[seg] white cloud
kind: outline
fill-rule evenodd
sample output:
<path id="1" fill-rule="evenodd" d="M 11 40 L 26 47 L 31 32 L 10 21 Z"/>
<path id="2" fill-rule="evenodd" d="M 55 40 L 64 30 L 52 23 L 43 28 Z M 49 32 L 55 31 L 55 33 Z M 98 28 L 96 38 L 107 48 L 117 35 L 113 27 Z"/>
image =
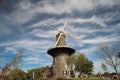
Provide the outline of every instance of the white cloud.
<path id="1" fill-rule="evenodd" d="M 32 3 L 28 0 L 21 0 L 21 2 L 14 6 L 17 6 L 22 9 L 25 10 L 30 8 Z"/>
<path id="2" fill-rule="evenodd" d="M 85 28 L 87 27 L 83 28 L 76 28 L 79 26 L 74 26 L 74 27 L 68 24 L 76 23 L 81 24 L 79 23 L 84 23 L 84 24 L 89 22 L 90 23 L 98 24 L 99 25 L 103 27 L 104 27 L 108 26 L 105 24 L 103 19 L 95 16 L 93 16 L 89 18 L 75 18 L 77 19 L 71 18 L 72 19 L 69 18 L 68 22 L 69 21 L 67 26 L 69 30 L 69 27 L 72 31 L 73 32 L 89 33 L 91 33 L 99 30 L 93 30 L 95 31 L 91 30 L 89 29 L 91 28 Z M 52 25 L 52 26 L 56 28 L 57 27 L 53 25 L 56 25 L 63 24 L 63 25 L 59 26 L 58 27 L 59 30 L 61 30 L 63 26 L 65 24 L 63 23 L 67 20 L 64 18 L 58 20 L 53 18 L 50 19 L 48 19 L 43 21 L 37 22 L 39 23 L 34 23 L 32 26 L 32 28 L 39 27 L 45 26 L 43 27 L 48 26 L 46 24 Z"/>
<path id="3" fill-rule="evenodd" d="M 33 56 L 35 57 L 32 56 L 30 57 L 24 58 L 24 61 L 29 64 L 39 64 L 40 62 L 40 58 Z"/>
<path id="4" fill-rule="evenodd" d="M 10 47 L 6 47 L 6 49 L 5 53 L 6 53 L 10 51 L 14 53 L 18 53 L 17 52 L 14 48 Z"/>
<path id="5" fill-rule="evenodd" d="M 76 10 L 82 12 L 89 11 L 95 9 L 98 4 L 102 6 L 102 5 L 106 5 L 109 6 L 114 5 L 120 3 L 120 1 L 116 0 L 115 1 L 111 0 L 110 1 L 102 0 L 98 1 L 88 0 L 66 0 L 63 2 L 58 1 L 57 3 L 57 1 L 53 2 L 53 3 L 52 5 L 50 1 L 41 1 L 36 4 L 31 2 L 30 0 L 21 0 L 20 3 L 19 2 L 16 6 L 15 4 L 16 9 L 10 14 L 6 16 L 5 15 L 6 19 L 8 19 L 10 22 L 12 18 L 12 22 L 21 23 L 21 24 L 27 22 L 31 21 L 31 20 L 35 19 L 35 16 L 42 13 L 54 14 L 58 14 L 59 15 L 65 13 L 74 13 L 71 11 Z M 94 23 L 100 24 L 102 26 L 106 26 L 106 24 L 102 21 L 104 20 L 99 19 L 95 16 L 93 16 L 92 18 L 85 20 L 87 19 L 77 19 L 75 20 L 81 22 L 92 21 Z"/>
<path id="6" fill-rule="evenodd" d="M 98 17 L 94 15 L 92 17 L 88 18 L 78 18 L 70 20 L 71 24 L 72 22 L 75 23 L 89 23 L 87 22 L 97 24 L 103 27 L 106 27 L 106 24 L 105 24 L 103 19 Z"/>
<path id="7" fill-rule="evenodd" d="M 46 0 L 45 2 L 42 2 L 43 3 L 45 4 L 38 9 L 38 7 L 37 9 L 38 5 L 40 5 L 41 2 L 40 2 L 38 4 L 36 8 L 36 12 L 37 11 L 45 13 L 62 14 L 65 13 L 74 13 L 72 11 L 76 10 L 82 12 L 90 11 L 91 10 L 95 9 L 98 5 L 101 6 L 109 6 L 107 7 L 115 5 L 119 3 L 119 0 L 114 1 L 114 0 L 109 1 L 105 0 L 96 1 L 94 0 L 83 0 L 85 1 L 81 0 L 64 0 L 63 2 L 57 1 L 59 2 L 53 2 L 53 5 L 52 3 L 51 5 L 49 0 L 46 4 Z"/>
<path id="8" fill-rule="evenodd" d="M 45 4 L 39 8 L 37 8 L 39 5 L 40 7 L 41 2 L 37 3 L 39 4 L 37 5 L 36 6 L 36 11 L 46 13 L 60 14 L 67 13 L 74 13 L 72 11 L 76 10 L 82 12 L 90 11 L 91 10 L 95 9 L 98 5 L 101 6 L 105 6 L 109 7 L 120 3 L 120 1 L 118 0 L 113 1 L 115 0 L 106 1 L 108 0 L 101 0 L 99 1 L 95 0 L 97 1 L 93 0 L 83 0 L 85 1 L 81 0 L 65 0 L 61 2 L 60 1 L 56 2 L 58 1 L 53 2 L 53 4 L 49 4 L 52 3 L 50 1 L 46 2 L 47 1 L 42 2 L 42 4 Z"/>
<path id="9" fill-rule="evenodd" d="M 48 47 L 51 47 L 53 42 L 52 42 L 48 40 L 38 40 L 40 41 L 36 40 L 32 40 L 26 39 L 24 40 L 25 39 L 17 41 L 11 42 L 5 42 L 0 44 L 1 47 L 6 47 L 6 48 L 5 52 L 12 51 L 15 53 L 16 53 L 16 50 L 22 48 L 32 51 L 39 53 L 46 52 L 48 52 L 46 51 L 50 48 Z M 11 46 L 12 47 L 7 47 L 7 46 Z"/>
<path id="10" fill-rule="evenodd" d="M 114 5 L 119 5 L 120 3 L 120 1 L 118 0 L 98 0 L 100 1 L 96 0 L 98 4 L 99 5 L 106 6 L 110 7 Z"/>
<path id="11" fill-rule="evenodd" d="M 101 43 L 110 42 L 119 41 L 120 37 L 119 36 L 115 37 L 117 36 L 113 36 L 109 35 L 111 36 L 103 36 L 102 38 L 102 36 L 91 39 L 87 39 L 82 41 L 83 43 L 90 44 L 95 44 L 98 43 L 96 44 Z"/>
<path id="12" fill-rule="evenodd" d="M 51 46 L 51 42 L 46 40 L 38 40 L 40 41 L 36 40 L 22 40 L 14 43 L 18 44 L 13 46 L 16 47 L 20 47 L 27 48 L 28 50 L 32 50 L 41 49 L 39 50 L 43 49 L 46 49 L 50 47 Z M 45 45 L 46 44 L 48 45 Z"/>
<path id="13" fill-rule="evenodd" d="M 56 36 L 55 32 L 56 33 L 58 33 L 54 30 L 51 30 L 47 31 L 40 29 L 34 29 L 31 31 L 27 33 L 30 35 L 35 36 L 43 38 L 52 38 Z M 48 26 L 47 28 L 49 29 Z M 53 34 L 54 34 L 54 35 L 53 36 Z"/>
<path id="14" fill-rule="evenodd" d="M 102 72 L 104 71 L 101 69 L 102 60 L 98 60 L 100 61 L 95 61 L 93 65 L 94 65 L 94 71 L 95 73 Z"/>
<path id="15" fill-rule="evenodd" d="M 93 54 L 98 50 L 98 47 L 93 46 L 93 47 L 86 48 L 84 49 L 80 49 L 79 51 L 86 54 L 87 56 L 88 53 L 92 55 Z"/>
<path id="16" fill-rule="evenodd" d="M 34 18 L 35 14 L 34 10 L 32 9 L 33 5 L 29 0 L 21 0 L 18 4 L 14 5 L 15 9 L 13 10 L 14 11 L 7 15 L 4 15 L 4 17 L 5 19 L 10 21 L 11 23 L 15 24 L 19 24 L 20 25 L 24 23 L 28 22 Z"/>
<path id="17" fill-rule="evenodd" d="M 67 7 L 67 3 L 69 3 L 68 8 L 69 6 L 69 9 L 74 11 L 75 10 L 81 12 L 81 13 L 84 12 L 92 10 L 96 8 L 96 4 L 95 6 L 94 1 L 90 0 L 83 0 L 85 1 L 81 0 L 73 0 L 75 1 L 72 0 L 68 1 L 70 0 L 66 0 L 65 6 L 66 5 Z"/>
<path id="18" fill-rule="evenodd" d="M 44 65 L 52 64 L 52 61 L 49 57 L 51 56 L 44 58 L 40 57 L 40 54 L 39 56 L 37 55 L 32 55 L 34 56 L 24 57 L 23 59 L 26 64 L 40 64 Z M 48 64 L 46 64 L 46 63 L 47 63 Z"/>
<path id="19" fill-rule="evenodd" d="M 1 47 L 13 45 L 15 43 L 11 42 L 2 42 L 0 45 Z"/>

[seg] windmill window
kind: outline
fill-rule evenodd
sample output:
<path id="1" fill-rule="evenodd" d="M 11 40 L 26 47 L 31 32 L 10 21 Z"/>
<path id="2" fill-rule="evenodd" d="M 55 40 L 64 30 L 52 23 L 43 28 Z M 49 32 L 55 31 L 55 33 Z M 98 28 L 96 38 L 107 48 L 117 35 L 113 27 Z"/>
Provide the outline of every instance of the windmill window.
<path id="1" fill-rule="evenodd" d="M 63 74 L 66 74 L 66 71 L 63 71 Z"/>
<path id="2" fill-rule="evenodd" d="M 70 70 L 69 72 L 68 70 L 68 74 L 71 74 Z"/>
<path id="3" fill-rule="evenodd" d="M 67 73 L 67 69 L 66 71 L 63 71 L 63 74 L 67 75 L 68 71 Z"/>
<path id="4" fill-rule="evenodd" d="M 67 70 L 62 72 L 64 73 L 62 74 L 67 75 Z"/>

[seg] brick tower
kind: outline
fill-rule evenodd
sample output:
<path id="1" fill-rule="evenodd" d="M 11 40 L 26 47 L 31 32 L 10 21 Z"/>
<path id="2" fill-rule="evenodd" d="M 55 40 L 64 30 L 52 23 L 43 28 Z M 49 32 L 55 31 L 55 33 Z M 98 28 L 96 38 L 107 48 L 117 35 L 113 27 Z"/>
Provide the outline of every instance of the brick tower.
<path id="1" fill-rule="evenodd" d="M 74 53 L 75 53 L 75 50 L 72 48 L 68 46 L 67 46 L 65 38 L 65 33 L 61 31 L 56 35 L 56 44 L 54 48 L 50 48 L 48 51 L 48 54 L 52 56 L 53 58 L 52 72 L 53 71 L 52 77 L 59 78 L 71 78 L 74 74 L 72 68 L 72 66 L 68 65 L 67 62 L 67 58 Z"/>

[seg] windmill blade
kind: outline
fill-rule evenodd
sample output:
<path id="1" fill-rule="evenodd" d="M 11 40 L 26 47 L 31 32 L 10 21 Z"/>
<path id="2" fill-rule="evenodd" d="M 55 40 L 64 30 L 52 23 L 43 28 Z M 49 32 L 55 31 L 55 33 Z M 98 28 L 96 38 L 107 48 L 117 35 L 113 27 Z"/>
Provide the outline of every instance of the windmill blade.
<path id="1" fill-rule="evenodd" d="M 65 33 L 68 35 L 77 39 L 82 40 L 80 38 L 72 34 L 68 33 Z"/>
<path id="2" fill-rule="evenodd" d="M 57 45 L 61 37 L 61 35 L 60 35 L 57 40 L 55 44 L 55 47 Z"/>
<path id="3" fill-rule="evenodd" d="M 46 26 L 52 29 L 54 29 L 58 31 L 61 31 L 59 30 L 53 26 L 51 25 L 45 24 Z"/>
<path id="4" fill-rule="evenodd" d="M 68 23 L 66 21 L 63 28 L 63 32 L 65 30 L 66 26 Z"/>

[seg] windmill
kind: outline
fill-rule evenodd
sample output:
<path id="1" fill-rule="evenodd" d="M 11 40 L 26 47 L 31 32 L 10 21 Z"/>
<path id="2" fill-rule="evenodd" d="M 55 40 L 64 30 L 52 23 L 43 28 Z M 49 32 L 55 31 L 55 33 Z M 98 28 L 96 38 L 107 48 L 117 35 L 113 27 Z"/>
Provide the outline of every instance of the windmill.
<path id="1" fill-rule="evenodd" d="M 74 76 L 73 69 L 72 71 L 72 66 L 67 64 L 67 58 L 74 53 L 75 53 L 75 49 L 71 48 L 72 47 L 67 46 L 65 38 L 67 34 L 68 35 L 71 36 L 75 38 L 79 39 L 79 37 L 77 37 L 69 33 L 65 32 L 65 30 L 67 23 L 65 23 L 62 30 L 59 30 L 53 27 L 54 26 L 49 26 L 49 25 L 47 26 L 53 29 L 56 29 L 58 32 L 56 36 L 56 41 L 54 47 L 49 49 L 47 52 L 47 53 L 53 57 L 53 59 L 52 72 L 51 70 L 52 74 L 51 77 L 60 78 L 69 78 L 73 76 Z"/>
<path id="2" fill-rule="evenodd" d="M 58 31 L 58 34 L 56 35 L 56 41 L 54 45 L 55 47 L 66 46 L 66 42 L 65 39 L 62 39 L 62 38 L 65 38 L 66 34 L 67 36 L 70 36 L 75 38 L 81 40 L 79 37 L 73 35 L 73 34 L 69 33 L 64 30 L 66 29 L 67 26 L 67 22 L 66 21 L 64 25 L 62 30 L 60 30 L 50 25 L 48 25 L 46 23 L 47 27 L 51 28 L 51 29 L 54 29 Z M 65 41 L 61 41 L 61 39 Z M 59 44 L 59 43 L 62 43 L 62 44 Z M 61 42 L 60 41 L 61 41 Z"/>

